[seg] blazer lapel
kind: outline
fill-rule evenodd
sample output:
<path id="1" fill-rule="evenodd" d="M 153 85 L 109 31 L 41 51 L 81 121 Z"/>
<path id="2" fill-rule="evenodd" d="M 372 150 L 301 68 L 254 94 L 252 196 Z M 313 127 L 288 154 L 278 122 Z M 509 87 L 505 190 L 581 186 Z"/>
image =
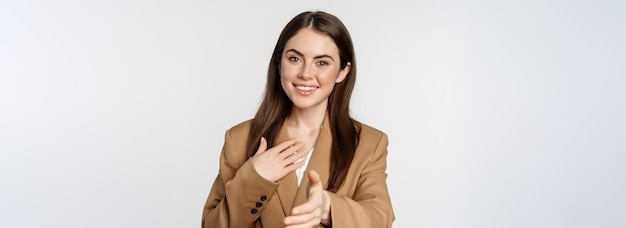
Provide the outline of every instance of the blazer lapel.
<path id="1" fill-rule="evenodd" d="M 317 140 L 313 149 L 313 153 L 311 157 L 305 173 L 292 206 L 297 206 L 306 202 L 308 197 L 308 191 L 307 193 L 309 182 L 308 173 L 310 170 L 314 170 L 318 173 L 323 184 L 323 189 L 327 188 L 330 169 L 331 150 L 332 138 L 331 130 L 328 115 L 326 115 Z M 296 177 L 293 171 L 294 176 L 296 187 L 297 185 L 297 175 Z M 287 215 L 290 213 L 291 207 L 289 209 Z"/>
<path id="2" fill-rule="evenodd" d="M 277 192 L 278 197 L 282 206 L 285 216 L 289 216 L 292 206 L 293 208 L 294 201 L 296 197 L 298 186 L 298 181 L 295 172 L 291 172 L 284 177 L 278 181 Z M 289 137 L 286 125 L 283 124 L 275 141 L 273 145 L 275 145 L 289 139 Z"/>

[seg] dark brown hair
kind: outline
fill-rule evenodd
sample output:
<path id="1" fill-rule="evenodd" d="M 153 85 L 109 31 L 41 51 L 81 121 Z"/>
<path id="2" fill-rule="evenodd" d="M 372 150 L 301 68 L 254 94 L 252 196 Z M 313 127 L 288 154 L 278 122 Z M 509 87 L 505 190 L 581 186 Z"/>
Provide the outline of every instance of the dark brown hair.
<path id="1" fill-rule="evenodd" d="M 340 62 L 340 68 L 344 69 L 350 62 L 351 68 L 343 81 L 337 84 L 330 95 L 327 109 L 332 135 L 330 175 L 327 190 L 335 193 L 345 180 L 359 140 L 360 130 L 360 124 L 351 118 L 349 109 L 351 95 L 355 84 L 356 66 L 354 50 L 350 34 L 344 25 L 336 16 L 320 11 L 307 11 L 297 15 L 285 26 L 280 35 L 270 60 L 264 97 L 260 107 L 253 119 L 247 144 L 247 158 L 253 157 L 257 150 L 261 137 L 266 137 L 268 144 L 268 149 L 272 147 L 278 132 L 292 108 L 292 103 L 285 93 L 281 85 L 279 71 L 279 67 L 284 49 L 288 40 L 294 36 L 300 29 L 309 28 L 322 33 L 333 39 L 339 50 Z"/>

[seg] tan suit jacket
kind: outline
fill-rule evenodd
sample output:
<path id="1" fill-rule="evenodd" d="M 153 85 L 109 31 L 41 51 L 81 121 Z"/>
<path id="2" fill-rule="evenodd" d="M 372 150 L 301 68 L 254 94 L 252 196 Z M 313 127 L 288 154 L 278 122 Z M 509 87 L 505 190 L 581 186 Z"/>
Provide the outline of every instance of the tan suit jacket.
<path id="1" fill-rule="evenodd" d="M 299 188 L 295 172 L 290 173 L 276 183 L 266 180 L 258 174 L 250 161 L 246 159 L 246 144 L 251 124 L 250 119 L 233 127 L 227 131 L 220 159 L 219 173 L 214 182 L 203 210 L 202 228 L 227 227 L 237 228 L 258 227 L 272 228 L 284 227 L 283 220 L 290 212 L 292 208 L 306 202 L 308 179 L 307 174 L 303 178 Z M 340 228 L 390 227 L 395 219 L 386 182 L 386 163 L 388 139 L 386 134 L 362 123 L 361 138 L 345 181 L 336 193 L 329 193 L 331 201 L 331 215 L 333 227 Z M 318 172 L 326 190 L 330 169 L 330 155 L 332 138 L 328 118 L 326 118 L 319 135 L 307 168 Z M 283 126 L 275 142 L 281 142 L 288 139 L 287 129 Z"/>

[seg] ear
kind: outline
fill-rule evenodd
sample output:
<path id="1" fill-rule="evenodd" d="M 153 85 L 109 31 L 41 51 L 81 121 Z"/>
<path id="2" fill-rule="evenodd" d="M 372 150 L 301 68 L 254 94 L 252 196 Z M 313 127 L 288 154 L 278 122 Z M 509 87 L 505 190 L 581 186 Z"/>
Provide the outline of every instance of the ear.
<path id="1" fill-rule="evenodd" d="M 351 64 L 352 63 L 348 62 L 345 67 L 341 70 L 340 71 L 336 80 L 336 83 L 339 83 L 343 81 L 346 77 L 349 72 L 350 72 L 351 68 Z"/>

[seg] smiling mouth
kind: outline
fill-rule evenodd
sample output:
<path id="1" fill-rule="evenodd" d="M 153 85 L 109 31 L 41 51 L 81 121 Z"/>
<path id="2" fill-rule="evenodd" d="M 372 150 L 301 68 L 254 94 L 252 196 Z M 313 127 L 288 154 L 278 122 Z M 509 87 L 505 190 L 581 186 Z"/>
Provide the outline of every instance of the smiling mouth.
<path id="1" fill-rule="evenodd" d="M 307 86 L 297 86 L 295 87 L 299 90 L 306 91 L 312 91 L 318 88 L 319 87 Z"/>

